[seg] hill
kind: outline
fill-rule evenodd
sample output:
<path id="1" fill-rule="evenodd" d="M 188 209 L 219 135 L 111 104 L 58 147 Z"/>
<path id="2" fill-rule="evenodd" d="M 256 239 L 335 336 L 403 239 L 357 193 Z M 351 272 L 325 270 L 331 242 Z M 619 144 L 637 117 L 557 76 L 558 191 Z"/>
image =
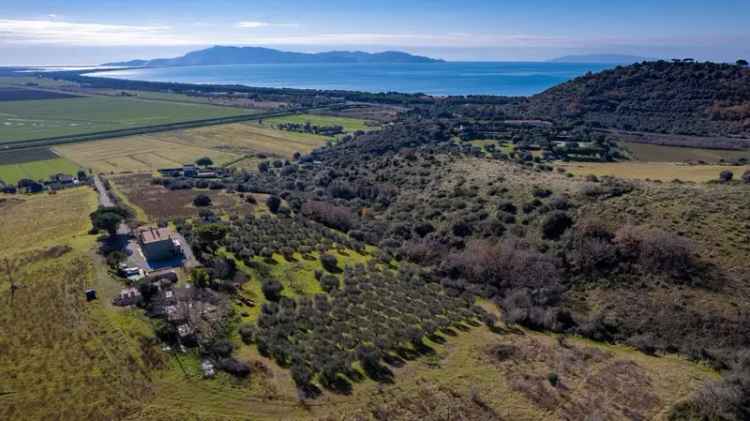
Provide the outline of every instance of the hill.
<path id="1" fill-rule="evenodd" d="M 180 57 L 145 60 L 134 60 L 122 62 L 104 64 L 104 66 L 153 67 L 205 65 L 252 64 L 284 64 L 307 63 L 432 63 L 443 61 L 425 57 L 412 55 L 407 53 L 395 51 L 389 51 L 378 53 L 369 53 L 358 51 L 335 51 L 316 53 L 308 53 L 290 52 L 258 47 L 247 47 L 215 46 L 206 49 L 190 52 Z"/>
<path id="2" fill-rule="evenodd" d="M 548 62 L 561 63 L 586 63 L 609 64 L 630 64 L 649 60 L 643 57 L 630 55 L 616 54 L 584 54 L 582 55 L 568 55 L 548 60 Z"/>
<path id="3" fill-rule="evenodd" d="M 656 61 L 630 65 L 580 77 L 536 95 L 520 106 L 522 115 L 547 119 L 558 119 L 568 123 L 586 123 L 593 126 L 639 131 L 693 135 L 739 135 L 750 136 L 750 69 L 737 65 L 683 61 L 672 62 Z"/>

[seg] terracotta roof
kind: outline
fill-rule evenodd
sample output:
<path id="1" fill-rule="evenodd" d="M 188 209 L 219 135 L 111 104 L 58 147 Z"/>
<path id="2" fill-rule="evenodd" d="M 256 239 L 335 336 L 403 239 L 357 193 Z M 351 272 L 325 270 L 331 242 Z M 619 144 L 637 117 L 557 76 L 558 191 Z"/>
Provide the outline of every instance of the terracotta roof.
<path id="1" fill-rule="evenodd" d="M 152 228 L 141 231 L 141 241 L 145 244 L 167 240 L 171 239 L 171 231 L 167 228 Z"/>

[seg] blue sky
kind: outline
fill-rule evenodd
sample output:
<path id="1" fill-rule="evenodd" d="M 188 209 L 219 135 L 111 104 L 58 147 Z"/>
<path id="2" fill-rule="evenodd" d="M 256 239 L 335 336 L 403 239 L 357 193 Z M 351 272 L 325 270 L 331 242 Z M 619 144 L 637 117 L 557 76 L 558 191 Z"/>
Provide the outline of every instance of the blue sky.
<path id="1" fill-rule="evenodd" d="M 218 0 L 133 0 L 123 1 L 101 0 L 0 1 L 0 65 L 19 64 L 93 64 L 120 59 L 174 56 L 198 48 L 213 45 L 258 45 L 297 51 L 319 51 L 333 49 L 358 49 L 368 51 L 396 49 L 452 60 L 538 60 L 569 54 L 592 53 L 622 53 L 653 57 L 691 57 L 708 60 L 731 61 L 750 55 L 750 1 L 715 0 L 601 1 L 399 0 L 370 2 L 347 0 L 315 1 L 256 0 L 243 2 Z"/>

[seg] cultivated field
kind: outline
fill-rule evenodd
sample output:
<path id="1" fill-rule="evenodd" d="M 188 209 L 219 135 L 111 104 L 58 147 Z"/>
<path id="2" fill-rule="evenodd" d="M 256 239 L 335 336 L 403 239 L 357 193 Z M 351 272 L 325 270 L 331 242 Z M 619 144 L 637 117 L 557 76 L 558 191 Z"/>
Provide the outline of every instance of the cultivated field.
<path id="1" fill-rule="evenodd" d="M 162 141 L 192 146 L 196 146 L 235 153 L 243 155 L 260 153 L 275 156 L 290 158 L 295 152 L 308 153 L 326 143 L 327 139 L 321 136 L 283 131 L 270 128 L 262 127 L 247 123 L 237 123 L 168 132 L 144 136 Z"/>
<path id="2" fill-rule="evenodd" d="M 55 152 L 64 157 L 98 173 L 152 172 L 159 168 L 176 167 L 188 162 L 193 162 L 197 159 L 206 156 L 210 158 L 218 165 L 240 158 L 237 154 L 201 147 L 160 141 L 158 135 L 146 135 L 62 145 L 54 147 Z"/>
<path id="3" fill-rule="evenodd" d="M 674 162 L 697 161 L 704 161 L 708 163 L 716 163 L 721 160 L 728 161 L 735 161 L 744 158 L 750 161 L 750 150 L 726 150 L 668 146 L 640 143 L 623 143 L 627 150 L 631 153 L 634 160 L 648 162 Z"/>
<path id="4" fill-rule="evenodd" d="M 248 110 L 244 109 L 196 104 L 97 96 L 48 100 L 18 101 L 0 101 L 0 142 L 19 141 L 69 135 L 160 125 L 187 121 L 235 116 L 249 114 Z"/>
<path id="5" fill-rule="evenodd" d="M 137 172 L 152 172 L 159 168 L 179 166 L 187 162 L 192 162 L 201 157 L 208 156 L 218 165 L 240 160 L 244 157 L 261 155 L 291 158 L 295 152 L 307 153 L 325 144 L 326 139 L 318 136 L 287 132 L 243 123 L 238 123 L 183 130 L 179 130 L 121 138 L 55 146 L 55 152 L 87 168 L 92 168 L 95 172 L 110 173 Z M 254 170 L 258 164 L 251 166 Z"/>
<path id="6" fill-rule="evenodd" d="M 692 165 L 663 162 L 648 162 L 626 161 L 625 162 L 603 163 L 569 163 L 560 165 L 572 174 L 584 176 L 589 175 L 603 176 L 607 175 L 631 179 L 669 181 L 676 180 L 698 182 L 704 182 L 718 179 L 720 173 L 725 170 L 730 170 L 738 177 L 748 170 L 750 166 L 702 165 Z"/>
<path id="7" fill-rule="evenodd" d="M 305 114 L 293 115 L 263 120 L 264 125 L 269 124 L 274 125 L 290 123 L 295 124 L 304 124 L 309 123 L 314 126 L 342 126 L 345 132 L 352 132 L 360 130 L 369 130 L 374 127 L 366 125 L 367 120 L 355 118 L 333 116 L 327 115 Z"/>
<path id="8" fill-rule="evenodd" d="M 80 168 L 79 166 L 68 160 L 60 157 L 47 148 L 32 149 L 17 151 L 0 152 L 0 180 L 10 184 L 14 184 L 19 180 L 24 178 L 35 180 L 47 179 L 49 176 L 60 173 L 75 175 Z"/>

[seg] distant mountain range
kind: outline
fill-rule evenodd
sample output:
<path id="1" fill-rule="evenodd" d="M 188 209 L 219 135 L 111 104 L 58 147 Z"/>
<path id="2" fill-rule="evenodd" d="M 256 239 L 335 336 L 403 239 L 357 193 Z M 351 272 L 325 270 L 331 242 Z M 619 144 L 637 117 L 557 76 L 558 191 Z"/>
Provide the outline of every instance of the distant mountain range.
<path id="1" fill-rule="evenodd" d="M 180 57 L 145 60 L 135 60 L 103 64 L 103 66 L 150 67 L 213 65 L 246 64 L 284 64 L 307 63 L 433 63 L 444 61 L 397 51 L 389 51 L 378 53 L 369 53 L 358 51 L 335 51 L 316 53 L 306 53 L 290 52 L 258 47 L 244 47 L 216 46 L 206 49 L 190 52 Z"/>
<path id="2" fill-rule="evenodd" d="M 586 63 L 609 64 L 630 64 L 653 60 L 648 58 L 637 56 L 617 54 L 586 54 L 582 55 L 569 55 L 549 60 L 547 62 L 562 63 Z"/>

